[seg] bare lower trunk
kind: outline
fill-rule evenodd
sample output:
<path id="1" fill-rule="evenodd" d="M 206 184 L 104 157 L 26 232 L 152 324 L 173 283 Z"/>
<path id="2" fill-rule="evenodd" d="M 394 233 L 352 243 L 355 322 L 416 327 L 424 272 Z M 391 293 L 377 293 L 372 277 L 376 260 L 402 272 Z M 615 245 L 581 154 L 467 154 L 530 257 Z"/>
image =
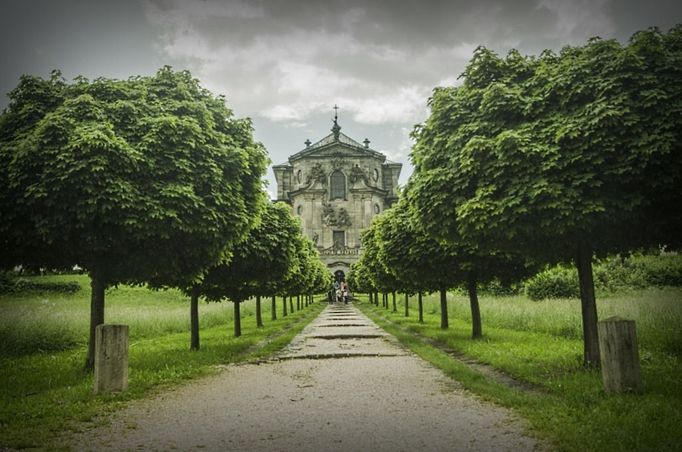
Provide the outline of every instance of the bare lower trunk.
<path id="1" fill-rule="evenodd" d="M 277 320 L 276 307 L 276 297 L 274 294 L 271 299 L 271 320 Z"/>
<path id="2" fill-rule="evenodd" d="M 392 300 L 393 312 L 397 312 L 396 294 L 396 293 L 394 290 L 392 293 Z"/>
<path id="3" fill-rule="evenodd" d="M 578 273 L 580 289 L 584 343 L 584 367 L 598 367 L 600 363 L 600 359 L 597 326 L 597 320 L 598 322 L 594 287 L 592 265 L 592 247 L 585 241 L 581 241 L 578 246 L 576 262 Z"/>
<path id="4" fill-rule="evenodd" d="M 378 308 L 379 304 L 379 295 L 378 291 L 376 291 L 375 290 L 374 295 L 375 304 Z"/>
<path id="5" fill-rule="evenodd" d="M 477 280 L 476 275 L 472 272 L 469 276 L 467 283 L 467 286 L 470 303 L 472 320 L 472 337 L 475 339 L 482 337 L 482 327 L 479 304 L 477 294 Z"/>
<path id="6" fill-rule="evenodd" d="M 288 315 L 287 310 L 287 297 L 283 295 L 282 299 L 283 313 L 283 317 L 285 317 Z"/>
<path id="7" fill-rule="evenodd" d="M 297 311 L 301 310 L 301 302 L 300 295 L 297 295 L 296 298 L 296 307 Z"/>
<path id="8" fill-rule="evenodd" d="M 261 310 L 261 299 L 260 295 L 256 295 L 256 319 L 257 327 L 263 327 L 262 315 Z"/>
<path id="9" fill-rule="evenodd" d="M 423 317 L 423 307 L 422 292 L 419 292 L 418 295 L 418 319 L 420 323 L 423 323 L 424 322 Z"/>
<path id="10" fill-rule="evenodd" d="M 293 315 L 294 311 L 293 296 L 290 296 L 289 299 L 289 303 L 290 311 Z"/>
<path id="11" fill-rule="evenodd" d="M 369 304 L 373 304 L 373 295 L 371 291 L 370 291 L 368 295 L 369 295 Z"/>
<path id="12" fill-rule="evenodd" d="M 239 302 L 235 302 L 233 303 L 234 307 L 234 336 L 237 337 L 241 336 L 241 327 L 240 308 L 240 304 Z"/>
<path id="13" fill-rule="evenodd" d="M 447 301 L 447 294 L 446 289 L 442 288 L 440 291 L 440 297 L 441 319 L 441 328 L 446 330 L 449 326 L 448 320 Z"/>
<path id="14" fill-rule="evenodd" d="M 94 368 L 95 346 L 95 331 L 97 326 L 104 323 L 105 290 L 106 286 L 102 273 L 97 264 L 90 273 L 91 283 L 91 301 L 90 324 L 88 351 L 86 359 L 85 368 L 91 372 Z"/>
<path id="15" fill-rule="evenodd" d="M 405 295 L 405 317 L 409 317 L 409 296 L 406 292 Z"/>
<path id="16" fill-rule="evenodd" d="M 190 324 L 191 334 L 191 341 L 190 350 L 196 351 L 200 349 L 199 323 L 198 300 L 199 302 L 200 289 L 198 285 L 193 285 L 191 292 L 191 305 L 190 314 L 191 320 Z"/>

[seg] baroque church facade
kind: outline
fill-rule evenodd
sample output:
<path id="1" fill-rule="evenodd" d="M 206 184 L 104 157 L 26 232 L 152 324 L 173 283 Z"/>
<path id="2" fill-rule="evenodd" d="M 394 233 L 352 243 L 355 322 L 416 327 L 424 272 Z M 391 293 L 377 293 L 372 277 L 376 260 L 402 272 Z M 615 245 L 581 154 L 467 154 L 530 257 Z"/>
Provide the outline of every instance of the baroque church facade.
<path id="1" fill-rule="evenodd" d="M 370 148 L 368 138 L 362 144 L 342 133 L 335 114 L 332 133 L 314 144 L 307 140 L 305 148 L 289 157 L 287 162 L 273 167 L 277 185 L 277 200 L 291 204 L 294 215 L 300 218 L 303 231 L 317 246 L 322 260 L 339 279 L 344 278 L 353 262 L 358 260 L 361 250 L 360 233 L 368 227 L 373 217 L 394 204 L 398 198 L 398 180 L 403 164 L 387 160 L 386 156 Z"/>

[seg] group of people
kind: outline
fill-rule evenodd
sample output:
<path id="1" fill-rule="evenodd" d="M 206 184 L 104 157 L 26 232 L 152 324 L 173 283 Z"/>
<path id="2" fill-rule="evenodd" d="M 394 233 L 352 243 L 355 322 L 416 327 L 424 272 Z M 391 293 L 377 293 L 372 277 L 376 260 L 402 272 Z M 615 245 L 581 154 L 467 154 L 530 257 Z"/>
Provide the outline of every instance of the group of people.
<path id="1" fill-rule="evenodd" d="M 349 292 L 347 283 L 344 281 L 335 281 L 333 289 L 330 294 L 329 301 L 333 303 L 334 302 L 343 302 L 347 305 L 349 298 Z"/>

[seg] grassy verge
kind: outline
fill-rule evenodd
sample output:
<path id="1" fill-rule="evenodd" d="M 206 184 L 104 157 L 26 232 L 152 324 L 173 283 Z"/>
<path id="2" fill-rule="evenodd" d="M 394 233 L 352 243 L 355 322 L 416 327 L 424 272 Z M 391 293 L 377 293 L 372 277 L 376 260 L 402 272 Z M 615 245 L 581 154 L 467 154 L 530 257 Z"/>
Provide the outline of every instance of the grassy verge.
<path id="1" fill-rule="evenodd" d="M 447 374 L 481 397 L 512 408 L 529 420 L 535 433 L 559 450 L 577 451 L 581 450 L 678 450 L 682 441 L 682 365 L 678 345 L 674 341 L 682 327 L 682 291 L 678 289 L 640 291 L 599 301 L 601 317 L 617 314 L 637 320 L 643 376 L 646 392 L 642 395 L 606 395 L 603 391 L 599 371 L 585 371 L 581 366 L 582 350 L 579 301 L 559 300 L 537 303 L 518 297 L 481 297 L 481 304 L 485 338 L 475 341 L 470 339 L 471 329 L 468 302 L 464 297 L 453 295 L 449 297 L 450 329 L 440 330 L 438 302 L 435 297 L 425 297 L 425 323 L 419 324 L 416 317 L 416 301 L 411 298 L 411 317 L 405 317 L 402 295 L 397 312 L 363 303 L 357 304 L 373 319 L 417 354 L 444 370 Z M 455 351 L 501 370 L 518 379 L 542 387 L 540 392 L 526 392 L 507 387 L 470 368 L 450 355 L 423 342 L 420 338 L 430 338 Z"/>
<path id="2" fill-rule="evenodd" d="M 0 356 L 0 448 L 57 447 L 53 439 L 65 430 L 77 430 L 83 427 L 82 422 L 94 420 L 96 416 L 161 388 L 169 387 L 194 378 L 216 372 L 216 365 L 231 363 L 267 356 L 282 348 L 324 307 L 324 303 L 315 303 L 306 309 L 291 313 L 282 320 L 280 312 L 276 321 L 270 321 L 270 301 L 263 302 L 264 328 L 255 328 L 253 301 L 243 304 L 242 337 L 232 337 L 232 309 L 230 303 L 200 306 L 201 328 L 201 351 L 189 352 L 189 301 L 176 291 L 150 291 L 144 288 L 122 286 L 108 292 L 106 322 L 130 324 L 129 375 L 129 391 L 118 395 L 94 396 L 92 392 L 92 376 L 83 371 L 89 303 L 87 289 L 73 295 L 21 294 L 0 297 L 0 337 L 18 348 L 12 350 L 5 342 Z M 281 309 L 281 298 L 277 304 Z"/>

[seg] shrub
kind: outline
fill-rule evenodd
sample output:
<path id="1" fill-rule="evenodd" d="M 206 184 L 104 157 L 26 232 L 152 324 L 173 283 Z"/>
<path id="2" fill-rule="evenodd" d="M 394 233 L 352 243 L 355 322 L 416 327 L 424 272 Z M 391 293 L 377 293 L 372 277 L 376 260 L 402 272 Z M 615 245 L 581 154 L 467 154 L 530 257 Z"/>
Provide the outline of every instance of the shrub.
<path id="1" fill-rule="evenodd" d="M 16 283 L 15 279 L 11 277 L 11 275 L 7 272 L 0 272 L 0 293 L 7 293 L 14 292 L 15 287 Z"/>
<path id="2" fill-rule="evenodd" d="M 660 254 L 650 255 L 635 254 L 624 257 L 619 255 L 611 256 L 595 263 L 593 271 L 595 289 L 603 293 L 614 293 L 626 290 L 641 289 L 652 286 L 662 287 L 667 286 L 682 287 L 682 254 L 661 252 Z M 533 300 L 537 300 L 549 298 L 568 298 L 579 297 L 579 287 L 576 269 L 560 266 L 555 266 L 542 271 L 525 282 L 526 295 Z"/>
<path id="3" fill-rule="evenodd" d="M 504 283 L 497 279 L 493 279 L 493 280 L 487 283 L 480 285 L 479 290 L 480 294 L 495 296 L 510 296 L 517 295 L 523 291 L 519 283 Z"/>
<path id="4" fill-rule="evenodd" d="M 682 255 L 671 253 L 662 253 L 657 256 L 646 255 L 634 256 L 631 259 L 634 265 L 643 274 L 646 281 L 650 286 L 682 286 Z"/>
<path id="5" fill-rule="evenodd" d="M 556 266 L 547 268 L 529 279 L 525 283 L 525 291 L 527 296 L 532 300 L 539 300 L 553 298 L 576 298 L 580 297 L 577 273 L 576 269 L 562 266 Z"/>
<path id="6" fill-rule="evenodd" d="M 55 281 L 45 282 L 40 282 L 22 278 L 13 278 L 7 273 L 0 273 L 0 293 L 37 292 L 54 292 L 67 294 L 71 294 L 79 291 L 81 287 L 79 283 L 75 281 L 59 282 Z"/>
<path id="7" fill-rule="evenodd" d="M 636 265 L 635 261 L 633 257 L 623 257 L 619 255 L 615 255 L 607 258 L 596 263 L 593 267 L 595 289 L 607 292 L 616 292 L 629 289 L 640 289 L 649 286 L 645 273 L 640 266 Z"/>

